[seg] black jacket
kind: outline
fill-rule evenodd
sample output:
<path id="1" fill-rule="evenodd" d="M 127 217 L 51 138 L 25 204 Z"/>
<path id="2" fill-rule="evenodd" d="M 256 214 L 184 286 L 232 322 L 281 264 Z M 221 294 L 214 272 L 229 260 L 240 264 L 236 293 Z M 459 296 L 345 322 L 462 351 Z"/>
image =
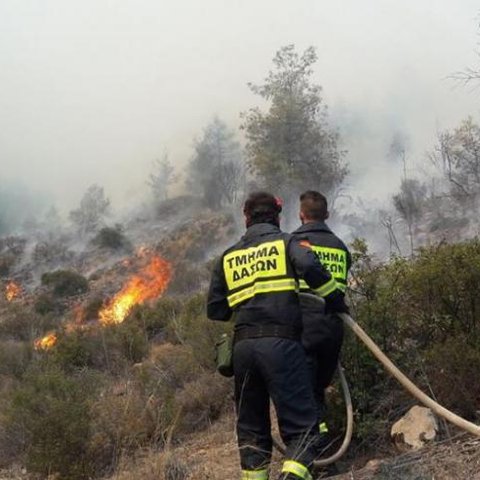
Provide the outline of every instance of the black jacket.
<path id="1" fill-rule="evenodd" d="M 207 303 L 207 316 L 213 320 L 227 321 L 235 312 L 235 330 L 240 330 L 245 327 L 280 325 L 292 326 L 301 329 L 301 312 L 297 293 L 298 287 L 297 283 L 299 278 L 303 278 L 309 286 L 328 301 L 338 294 L 335 281 L 319 262 L 311 249 L 301 245 L 300 241 L 271 224 L 262 223 L 250 226 L 240 241 L 224 252 L 216 265 L 212 274 Z"/>
<path id="2" fill-rule="evenodd" d="M 296 237 L 309 240 L 319 260 L 332 275 L 341 286 L 344 292 L 347 282 L 347 275 L 352 263 L 350 252 L 344 242 L 332 232 L 328 226 L 323 221 L 304 224 L 292 233 Z"/>
<path id="3" fill-rule="evenodd" d="M 316 302 L 305 298 L 301 298 L 301 304 L 303 323 L 302 343 L 308 352 L 319 352 L 323 354 L 322 365 L 323 370 L 328 369 L 329 362 L 333 364 L 331 371 L 332 375 L 335 369 L 343 337 L 343 323 L 334 315 L 327 314 L 324 308 Z M 335 235 L 323 221 L 301 225 L 292 235 L 300 239 L 307 239 L 318 258 L 335 279 L 341 290 L 345 292 L 348 271 L 351 265 L 351 256 L 344 242 Z M 301 290 L 310 291 L 308 285 L 301 283 Z M 327 360 L 330 352 L 334 352 L 331 362 Z"/>

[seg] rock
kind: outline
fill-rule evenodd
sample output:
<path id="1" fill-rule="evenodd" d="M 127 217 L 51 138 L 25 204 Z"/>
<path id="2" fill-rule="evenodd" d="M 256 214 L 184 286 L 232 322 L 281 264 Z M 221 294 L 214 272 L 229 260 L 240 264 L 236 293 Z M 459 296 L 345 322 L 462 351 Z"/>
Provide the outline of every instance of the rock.
<path id="1" fill-rule="evenodd" d="M 423 447 L 429 441 L 433 440 L 436 436 L 438 429 L 438 425 L 435 417 L 432 411 L 428 408 L 418 406 L 414 406 L 408 411 L 406 415 L 396 422 L 392 427 L 391 432 L 391 436 L 396 446 L 400 451 L 417 450 Z"/>

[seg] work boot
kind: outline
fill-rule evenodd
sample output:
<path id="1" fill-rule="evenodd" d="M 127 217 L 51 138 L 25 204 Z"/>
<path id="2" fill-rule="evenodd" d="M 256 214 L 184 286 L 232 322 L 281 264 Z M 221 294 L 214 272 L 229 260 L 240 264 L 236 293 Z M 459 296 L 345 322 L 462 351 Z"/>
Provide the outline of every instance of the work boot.
<path id="1" fill-rule="evenodd" d="M 281 474 L 279 478 L 278 476 L 278 480 L 301 480 L 300 477 L 297 476 L 293 474 L 289 473 L 287 474 Z"/>

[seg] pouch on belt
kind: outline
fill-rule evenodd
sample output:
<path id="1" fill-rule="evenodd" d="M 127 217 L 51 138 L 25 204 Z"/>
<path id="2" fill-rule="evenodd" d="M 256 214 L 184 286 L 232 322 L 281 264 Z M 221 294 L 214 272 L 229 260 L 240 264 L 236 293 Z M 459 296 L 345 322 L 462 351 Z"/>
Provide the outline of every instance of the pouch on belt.
<path id="1" fill-rule="evenodd" d="M 232 338 L 228 334 L 224 333 L 220 338 L 220 340 L 216 343 L 215 348 L 215 355 L 216 369 L 222 376 L 229 377 L 233 376 L 234 372 L 233 370 L 232 349 Z"/>

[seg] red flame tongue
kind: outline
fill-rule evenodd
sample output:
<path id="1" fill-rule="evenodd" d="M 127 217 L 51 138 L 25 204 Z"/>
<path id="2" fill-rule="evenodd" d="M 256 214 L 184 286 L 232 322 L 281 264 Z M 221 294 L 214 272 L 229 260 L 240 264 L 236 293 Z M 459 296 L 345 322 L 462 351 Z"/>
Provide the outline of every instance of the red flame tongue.
<path id="1" fill-rule="evenodd" d="M 17 284 L 12 281 L 7 284 L 5 291 L 5 298 L 10 302 L 21 294 L 21 287 Z"/>
<path id="2" fill-rule="evenodd" d="M 55 333 L 49 333 L 43 337 L 38 339 L 34 341 L 34 346 L 36 350 L 43 350 L 45 351 L 51 349 L 57 342 L 57 337 Z"/>
<path id="3" fill-rule="evenodd" d="M 105 325 L 122 323 L 135 305 L 144 303 L 144 302 L 158 297 L 165 291 L 171 278 L 172 269 L 171 264 L 164 259 L 158 256 L 154 256 L 147 266 L 142 269 L 138 274 L 131 277 L 121 290 L 99 313 L 100 322 Z"/>

